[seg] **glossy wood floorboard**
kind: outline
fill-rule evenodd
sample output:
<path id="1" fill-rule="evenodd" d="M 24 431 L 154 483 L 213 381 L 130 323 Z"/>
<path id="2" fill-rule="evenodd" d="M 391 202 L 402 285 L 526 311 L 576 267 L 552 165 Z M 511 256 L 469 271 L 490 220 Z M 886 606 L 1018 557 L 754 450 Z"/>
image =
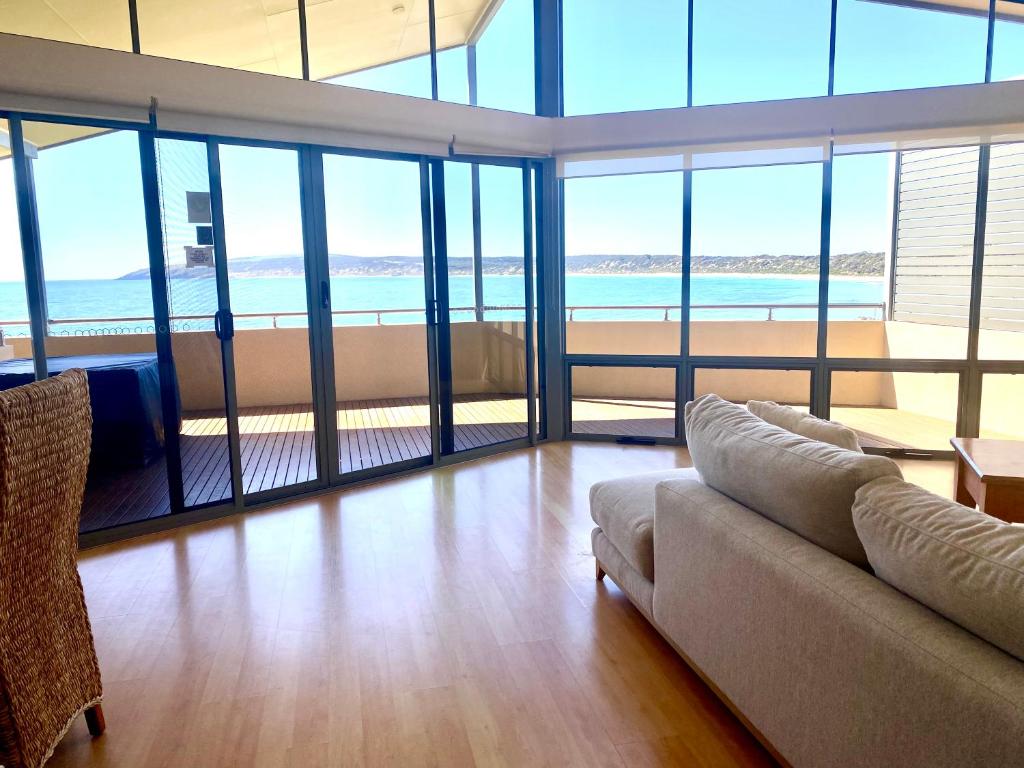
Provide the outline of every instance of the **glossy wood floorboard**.
<path id="1" fill-rule="evenodd" d="M 83 552 L 79 561 L 103 673 L 107 732 L 93 741 L 80 717 L 55 753 L 51 766 L 626 766 L 765 766 L 772 761 L 609 580 L 594 582 L 587 489 L 600 478 L 689 464 L 685 449 L 561 442 L 446 468 Z M 951 491 L 951 462 L 902 462 L 907 477 L 945 494 Z"/>
<path id="2" fill-rule="evenodd" d="M 103 672 L 107 732 L 94 742 L 77 721 L 52 758 L 51 766 L 499 766 L 770 765 L 767 755 L 609 581 L 594 582 L 587 495 L 590 484 L 605 477 L 688 464 L 685 449 L 561 443 L 446 468 L 83 552 L 80 566 Z"/>

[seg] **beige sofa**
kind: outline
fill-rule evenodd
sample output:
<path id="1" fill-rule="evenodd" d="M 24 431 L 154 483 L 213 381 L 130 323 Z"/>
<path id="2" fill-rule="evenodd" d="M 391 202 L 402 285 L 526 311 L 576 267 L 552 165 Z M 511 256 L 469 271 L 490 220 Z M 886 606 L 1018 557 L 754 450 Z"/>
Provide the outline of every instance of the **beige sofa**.
<path id="1" fill-rule="evenodd" d="M 687 406 L 687 440 L 696 467 L 602 482 L 591 490 L 591 509 L 596 525 L 592 538 L 599 579 L 606 573 L 781 761 L 796 766 L 888 766 L 941 768 L 1024 765 L 1024 663 L 874 576 L 850 513 L 860 489 L 893 485 L 906 486 L 895 463 L 794 435 L 718 399 Z M 1018 559 L 1008 578 L 1022 577 Z"/>

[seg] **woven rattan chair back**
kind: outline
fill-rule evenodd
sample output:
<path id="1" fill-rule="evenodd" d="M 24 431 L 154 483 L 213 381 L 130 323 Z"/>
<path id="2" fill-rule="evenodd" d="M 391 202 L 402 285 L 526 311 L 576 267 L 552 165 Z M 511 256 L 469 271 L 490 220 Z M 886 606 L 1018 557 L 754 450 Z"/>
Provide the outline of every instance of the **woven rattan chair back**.
<path id="1" fill-rule="evenodd" d="M 92 420 L 87 379 L 83 370 L 71 370 L 55 378 L 0 392 L 0 764 L 6 768 L 34 768 L 43 764 L 78 715 L 89 710 L 93 726 L 102 692 L 100 674 L 77 565 L 77 535 L 89 459 Z"/>

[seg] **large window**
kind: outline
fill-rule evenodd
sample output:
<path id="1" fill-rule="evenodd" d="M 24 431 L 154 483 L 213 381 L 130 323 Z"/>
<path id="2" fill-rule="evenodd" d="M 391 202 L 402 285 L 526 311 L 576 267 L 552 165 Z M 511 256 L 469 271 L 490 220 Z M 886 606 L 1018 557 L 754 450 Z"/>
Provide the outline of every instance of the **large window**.
<path id="1" fill-rule="evenodd" d="M 347 473 L 431 455 L 430 392 L 425 308 L 423 234 L 421 215 L 420 170 L 417 163 L 328 155 L 324 159 L 328 249 L 331 263 L 331 296 L 338 430 L 339 471 Z"/>
<path id="2" fill-rule="evenodd" d="M 695 355 L 736 356 L 815 356 L 820 243 L 822 170 L 821 164 L 797 165 L 698 171 L 693 176 L 690 352 Z"/>
<path id="3" fill-rule="evenodd" d="M 86 2 L 22 2 L 14 1 L 0 3 L 0 33 L 8 33 L 125 51 L 132 50 L 129 10 L 129 4 L 123 0 L 90 0 Z"/>
<path id="4" fill-rule="evenodd" d="M 254 0 L 208 0 L 204 2 L 179 2 L 175 0 L 137 0 L 141 53 L 243 70 L 298 78 L 302 77 L 301 51 L 297 0 L 282 0 L 271 5 Z"/>
<path id="5" fill-rule="evenodd" d="M 886 312 L 889 290 L 888 280 L 893 221 L 893 195 L 897 158 L 894 152 L 835 157 L 832 167 L 832 176 L 828 306 L 828 355 L 832 357 L 881 358 L 888 356 L 886 337 Z"/>
<path id="6" fill-rule="evenodd" d="M 591 435 L 607 435 L 631 438 L 672 438 L 676 436 L 676 396 L 677 378 L 676 367 L 573 366 L 571 370 L 571 430 L 574 434 Z"/>
<path id="7" fill-rule="evenodd" d="M 955 373 L 933 373 L 886 371 L 834 371 L 831 376 L 831 397 L 830 418 L 856 430 L 861 446 L 867 448 L 940 451 L 950 451 L 949 439 L 956 435 L 957 423 L 959 376 Z"/>
<path id="8" fill-rule="evenodd" d="M 981 438 L 1024 440 L 1024 408 L 1020 408 L 1024 400 L 1024 373 L 1016 374 L 984 374 L 982 381 L 982 395 L 980 417 L 980 434 Z"/>
<path id="9" fill-rule="evenodd" d="M 827 0 L 694 0 L 693 98 L 696 105 L 755 101 L 827 95 L 828 86 L 829 32 L 831 20 L 831 2 Z"/>
<path id="10" fill-rule="evenodd" d="M 466 3 L 440 0 L 436 5 L 440 30 L 450 30 L 455 47 L 439 50 L 437 56 L 438 89 L 440 100 L 533 114 L 535 104 L 534 83 L 533 0 L 506 0 L 495 5 L 483 4 L 468 13 Z"/>
<path id="11" fill-rule="evenodd" d="M 995 5 L 996 15 L 993 46 L 992 81 L 1019 79 L 1024 76 L 1024 5 L 1017 0 L 997 0 Z"/>
<path id="12" fill-rule="evenodd" d="M 984 262 L 982 285 L 981 329 L 979 333 L 979 357 L 983 359 L 1024 360 L 1024 144 L 993 145 L 990 155 Z"/>
<path id="13" fill-rule="evenodd" d="M 72 367 L 87 368 L 90 380 L 93 432 L 88 481 L 81 516 L 81 529 L 87 531 L 165 515 L 171 511 L 165 453 L 167 431 L 176 427 L 165 424 L 157 366 L 147 237 L 138 136 L 130 131 L 101 132 L 66 143 L 51 141 L 65 130 L 73 133 L 74 127 L 37 123 L 24 123 L 25 138 L 38 148 L 33 165 L 45 286 L 46 364 L 51 376 Z"/>
<path id="14" fill-rule="evenodd" d="M 626 354 L 678 354 L 680 349 L 680 327 L 683 177 L 682 172 L 566 180 L 565 187 L 565 250 L 566 346 L 569 353 Z"/>
<path id="15" fill-rule="evenodd" d="M 528 436 L 526 313 L 527 290 L 532 290 L 526 279 L 523 202 L 523 170 L 518 167 L 478 166 L 449 162 L 444 167 L 450 336 L 453 450 L 460 451 Z M 469 186 L 472 171 L 479 174 L 480 204 L 478 215 L 474 215 Z"/>
<path id="16" fill-rule="evenodd" d="M 476 43 L 476 73 L 478 94 L 476 103 L 480 106 L 532 114 L 535 110 L 534 63 L 534 27 L 533 0 L 503 0 Z"/>
<path id="17" fill-rule="evenodd" d="M 979 153 L 977 146 L 907 152 L 901 153 L 895 203 L 897 211 L 896 248 L 890 270 L 892 304 L 886 329 L 886 344 L 888 357 L 965 358 L 967 353 L 967 330 L 972 268 Z"/>
<path id="18" fill-rule="evenodd" d="M 837 15 L 835 72 L 835 93 L 842 94 L 984 82 L 987 39 L 987 14 L 984 9 L 969 13 L 950 12 L 925 3 L 869 2 L 865 0 L 839 0 Z"/>
<path id="19" fill-rule="evenodd" d="M 228 424 L 221 342 L 216 335 L 214 317 L 220 307 L 215 267 L 216 249 L 209 248 L 209 261 L 195 260 L 195 253 L 207 250 L 198 241 L 209 226 L 196 220 L 208 218 L 189 211 L 189 201 L 211 194 L 206 142 L 160 139 L 156 143 L 167 282 L 167 294 L 171 323 L 173 353 L 183 413 L 179 440 L 184 502 L 187 508 L 231 500 L 233 493 L 229 451 Z"/>
<path id="20" fill-rule="evenodd" d="M 394 5 L 386 3 L 360 9 L 351 3 L 332 0 L 324 3 L 307 3 L 307 34 L 311 80 L 323 80 L 342 85 L 424 98 L 431 98 L 431 74 L 428 0 L 408 0 Z"/>
<path id="21" fill-rule="evenodd" d="M 787 370 L 724 368 L 699 368 L 694 371 L 694 399 L 713 393 L 729 401 L 744 405 L 750 400 L 773 401 L 804 411 L 809 410 L 811 391 L 811 373 L 805 370 Z"/>
<path id="22" fill-rule="evenodd" d="M 644 0 L 626 3 L 615 0 L 565 0 L 563 7 L 563 62 L 564 114 L 572 115 L 616 112 L 686 106 L 687 30 L 687 3 Z"/>
<path id="23" fill-rule="evenodd" d="M 244 493 L 253 494 L 316 480 L 319 476 L 315 444 L 316 415 L 314 410 L 305 251 L 303 239 L 298 156 L 296 150 L 228 145 L 220 146 L 226 249 L 231 306 L 235 316 L 234 361 L 241 439 L 241 459 Z"/>
<path id="24" fill-rule="evenodd" d="M 7 121 L 0 118 L 0 333 L 6 338 L 0 349 L 0 364 L 5 360 L 31 358 L 31 334 L 25 288 L 23 263 L 12 159 L 10 152 L 10 135 Z"/>

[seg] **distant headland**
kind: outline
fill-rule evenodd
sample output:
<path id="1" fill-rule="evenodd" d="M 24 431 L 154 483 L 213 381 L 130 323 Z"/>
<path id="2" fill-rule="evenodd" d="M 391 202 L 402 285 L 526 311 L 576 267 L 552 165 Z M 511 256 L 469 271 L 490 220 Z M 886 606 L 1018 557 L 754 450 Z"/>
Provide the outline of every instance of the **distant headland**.
<path id="1" fill-rule="evenodd" d="M 819 272 L 819 257 L 815 255 L 764 255 L 749 256 L 695 256 L 692 262 L 692 272 L 699 274 L 811 275 Z M 678 273 L 682 269 L 679 255 L 575 255 L 566 257 L 566 273 L 576 275 L 632 275 Z M 422 258 L 409 256 L 365 257 L 331 254 L 329 260 L 330 276 L 418 276 L 423 274 Z M 237 277 L 293 277 L 305 274 L 302 257 L 295 255 L 229 259 L 228 274 Z M 830 259 L 830 274 L 837 276 L 882 277 L 884 270 L 884 254 L 880 252 L 858 252 L 832 255 Z M 483 259 L 484 275 L 518 275 L 523 273 L 522 259 L 517 257 L 488 257 Z M 208 268 L 188 268 L 176 265 L 168 268 L 168 277 L 174 279 L 199 279 L 213 277 L 213 270 Z M 449 275 L 467 276 L 472 274 L 472 260 L 467 257 L 448 257 Z M 142 269 L 123 275 L 120 279 L 149 279 L 149 269 Z"/>

